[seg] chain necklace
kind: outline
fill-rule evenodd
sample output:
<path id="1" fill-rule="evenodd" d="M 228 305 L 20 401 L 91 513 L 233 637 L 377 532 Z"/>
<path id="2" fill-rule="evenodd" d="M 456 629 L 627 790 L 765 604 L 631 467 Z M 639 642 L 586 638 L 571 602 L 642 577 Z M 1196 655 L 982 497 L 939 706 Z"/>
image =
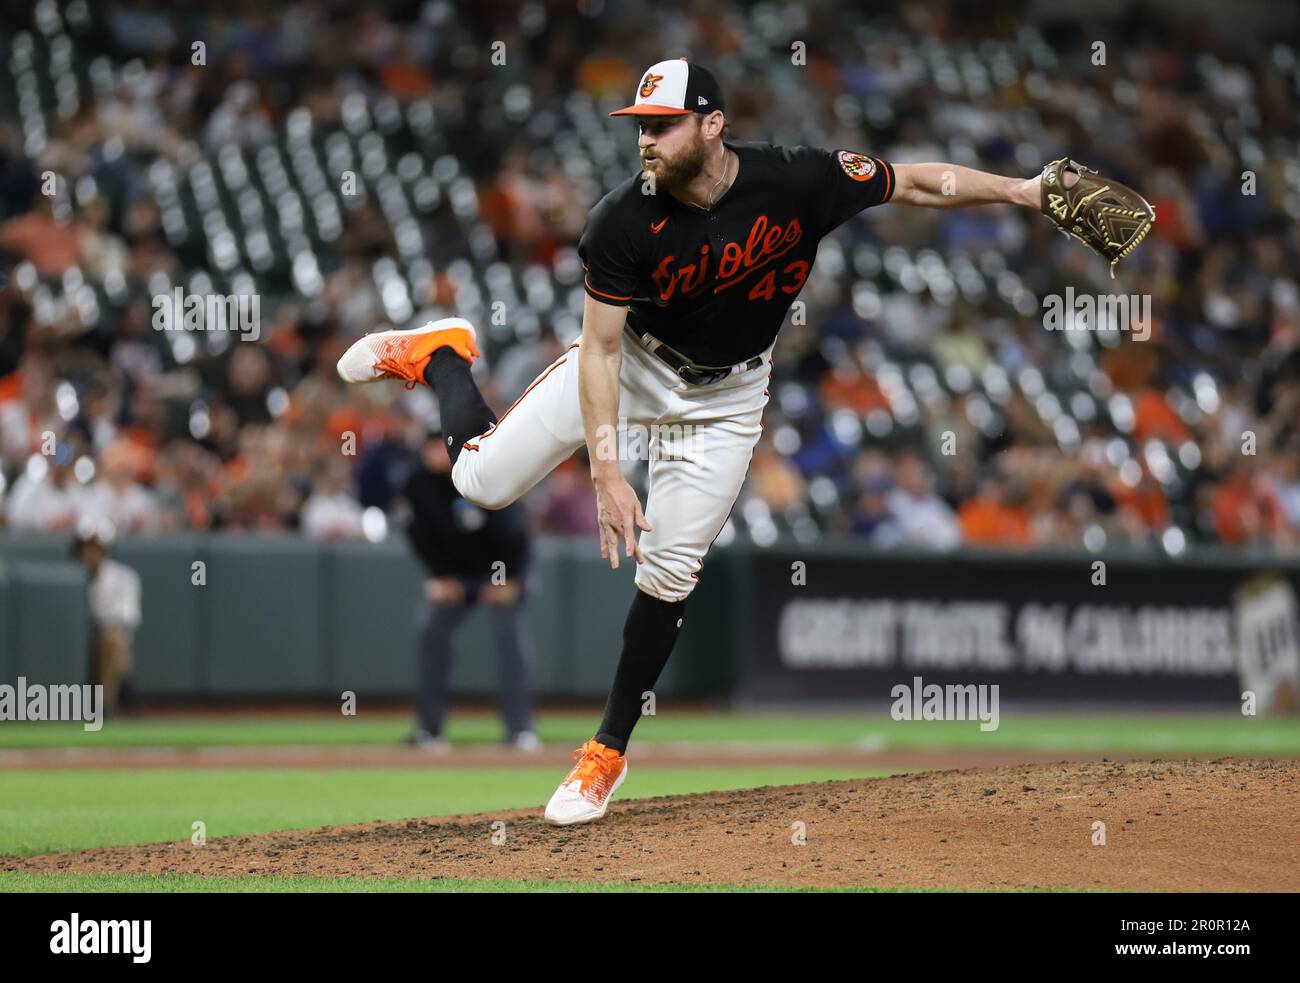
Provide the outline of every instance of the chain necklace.
<path id="1" fill-rule="evenodd" d="M 719 187 L 726 178 L 729 165 L 729 159 L 725 145 L 723 146 L 724 159 L 724 168 L 721 176 L 715 184 L 710 193 L 709 202 L 707 209 L 711 210 L 716 202 Z"/>

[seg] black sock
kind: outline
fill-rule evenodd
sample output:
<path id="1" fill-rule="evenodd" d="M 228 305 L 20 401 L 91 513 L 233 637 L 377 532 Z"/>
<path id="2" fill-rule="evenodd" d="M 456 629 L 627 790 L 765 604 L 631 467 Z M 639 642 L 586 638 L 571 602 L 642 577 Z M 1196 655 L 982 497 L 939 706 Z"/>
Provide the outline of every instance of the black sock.
<path id="1" fill-rule="evenodd" d="M 686 601 L 666 602 L 637 589 L 625 623 L 623 648 L 600 728 L 596 736 L 597 742 L 624 753 L 633 730 L 641 715 L 643 693 L 652 690 L 670 655 L 680 630 Z"/>
<path id="2" fill-rule="evenodd" d="M 466 440 L 484 433 L 498 419 L 485 402 L 472 376 L 470 365 L 451 348 L 445 346 L 434 350 L 423 376 L 437 395 L 442 428 L 450 457 L 454 465 Z"/>

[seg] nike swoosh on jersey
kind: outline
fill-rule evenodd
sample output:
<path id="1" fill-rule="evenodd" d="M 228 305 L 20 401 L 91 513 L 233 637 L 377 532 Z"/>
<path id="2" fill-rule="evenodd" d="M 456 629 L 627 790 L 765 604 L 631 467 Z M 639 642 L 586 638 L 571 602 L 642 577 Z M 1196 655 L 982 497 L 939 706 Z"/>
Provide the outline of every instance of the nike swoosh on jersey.
<path id="1" fill-rule="evenodd" d="M 666 216 L 657 223 L 652 223 L 650 227 L 652 233 L 658 234 L 662 229 L 668 220 Z"/>

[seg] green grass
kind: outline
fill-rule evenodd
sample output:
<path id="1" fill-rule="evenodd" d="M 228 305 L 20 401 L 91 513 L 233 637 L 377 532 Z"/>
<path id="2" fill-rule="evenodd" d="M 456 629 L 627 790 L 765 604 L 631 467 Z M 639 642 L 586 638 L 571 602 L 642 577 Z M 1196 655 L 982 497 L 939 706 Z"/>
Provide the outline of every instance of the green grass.
<path id="1" fill-rule="evenodd" d="M 641 744 L 698 743 L 739 743 L 766 746 L 974 749 L 1172 754 L 1300 755 L 1300 718 L 1244 717 L 1238 714 L 1053 714 L 1004 711 L 997 731 L 981 733 L 976 722 L 895 722 L 884 713 L 677 713 L 661 708 L 660 714 L 639 724 L 636 737 Z M 388 712 L 356 716 L 237 716 L 193 719 L 173 718 L 130 720 L 111 723 L 98 732 L 85 732 L 78 723 L 0 723 L 0 749 L 247 746 L 286 745 L 337 746 L 394 744 L 410 728 L 406 718 Z M 540 720 L 540 735 L 546 743 L 575 746 L 590 736 L 599 713 L 546 713 Z M 447 735 L 454 743 L 489 744 L 500 740 L 500 725 L 493 716 L 461 714 L 453 719 Z"/>
<path id="2" fill-rule="evenodd" d="M 190 840 L 194 821 L 203 821 L 207 838 L 391 819 L 542 807 L 560 777 L 553 767 L 508 769 L 254 769 L 105 771 L 74 769 L 45 772 L 0 770 L 0 856 L 37 854 L 123 844 Z M 767 767 L 634 769 L 619 799 L 877 776 L 879 770 L 785 767 Z"/>
<path id="3" fill-rule="evenodd" d="M 345 878 L 300 876 L 206 877 L 195 875 L 59 874 L 0 871 L 0 892 L 61 892 L 88 893 L 147 892 L 174 893 L 205 892 L 270 893 L 337 892 L 380 893 L 566 893 L 571 892 L 598 893 L 714 893 L 718 892 L 875 893 L 927 892 L 935 889 L 873 886 L 826 888 L 809 888 L 757 885 L 720 885 L 565 882 L 444 878 L 428 880 L 381 878 Z"/>

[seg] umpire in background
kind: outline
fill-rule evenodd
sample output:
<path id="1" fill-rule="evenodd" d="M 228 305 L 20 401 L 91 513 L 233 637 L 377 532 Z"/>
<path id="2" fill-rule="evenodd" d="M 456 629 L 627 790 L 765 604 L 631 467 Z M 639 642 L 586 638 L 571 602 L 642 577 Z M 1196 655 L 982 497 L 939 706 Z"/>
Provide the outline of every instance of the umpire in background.
<path id="1" fill-rule="evenodd" d="M 412 514 L 407 530 L 414 549 L 430 573 L 424 589 L 430 604 L 429 619 L 418 640 L 418 716 L 416 728 L 406 743 L 438 751 L 447 748 L 442 732 L 447 709 L 456 634 L 475 604 L 484 605 L 493 623 L 498 668 L 500 708 L 506 729 L 506 743 L 524 751 L 538 750 L 541 746 L 533 728 L 530 670 L 531 653 L 526 649 L 524 634 L 525 583 L 530 561 L 531 545 L 525 514 L 520 504 L 498 511 L 483 510 L 462 498 L 451 481 L 451 462 L 438 426 L 427 432 L 418 461 L 404 489 Z"/>
<path id="2" fill-rule="evenodd" d="M 137 708 L 130 679 L 133 667 L 133 638 L 141 622 L 141 582 L 137 571 L 109 557 L 107 537 L 101 538 L 98 532 L 83 527 L 76 536 L 71 549 L 73 559 L 82 565 L 88 575 L 88 593 L 92 622 L 90 665 L 93 684 L 103 686 L 102 703 L 106 719 L 116 718 L 121 710 L 135 714 Z"/>

